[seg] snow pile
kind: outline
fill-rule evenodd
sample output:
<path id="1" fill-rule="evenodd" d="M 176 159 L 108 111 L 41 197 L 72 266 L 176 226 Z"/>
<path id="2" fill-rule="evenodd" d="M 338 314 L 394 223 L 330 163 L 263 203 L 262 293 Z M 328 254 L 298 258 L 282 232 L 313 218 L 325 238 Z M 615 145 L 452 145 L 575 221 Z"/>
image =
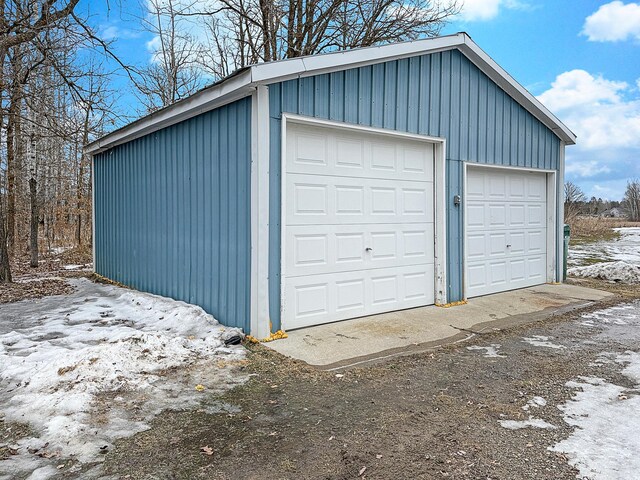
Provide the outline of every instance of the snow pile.
<path id="1" fill-rule="evenodd" d="M 622 261 L 610 262 L 598 263 L 588 266 L 570 268 L 567 273 L 571 276 L 590 278 L 594 278 L 619 282 L 627 284 L 636 284 L 640 283 L 640 265 L 636 265 Z"/>
<path id="2" fill-rule="evenodd" d="M 477 346 L 479 345 L 465 347 L 469 350 L 474 351 L 484 351 L 483 356 L 489 358 L 502 358 L 507 356 L 497 352 L 501 346 L 500 344 L 492 344 L 489 346 Z"/>
<path id="3" fill-rule="evenodd" d="M 114 440 L 146 429 L 149 421 L 164 409 L 182 409 L 194 407 L 212 396 L 195 391 L 195 385 L 202 384 L 206 391 L 221 392 L 246 380 L 246 376 L 237 374 L 237 364 L 243 360 L 245 351 L 241 346 L 224 347 L 224 338 L 238 332 L 219 325 L 215 319 L 199 307 L 148 294 L 97 284 L 81 279 L 73 282 L 78 291 L 67 297 L 50 297 L 42 301 L 38 315 L 27 316 L 9 332 L 0 312 L 0 323 L 6 333 L 0 335 L 0 414 L 8 422 L 28 423 L 38 437 L 21 440 L 17 446 L 20 454 L 0 463 L 0 474 L 34 469 L 34 456 L 27 452 L 37 450 L 45 457 L 72 456 L 84 463 L 98 460 L 100 449 L 108 448 Z M 51 470 L 46 464 L 41 473 Z M 63 304 L 59 303 L 61 298 L 69 300 Z"/>

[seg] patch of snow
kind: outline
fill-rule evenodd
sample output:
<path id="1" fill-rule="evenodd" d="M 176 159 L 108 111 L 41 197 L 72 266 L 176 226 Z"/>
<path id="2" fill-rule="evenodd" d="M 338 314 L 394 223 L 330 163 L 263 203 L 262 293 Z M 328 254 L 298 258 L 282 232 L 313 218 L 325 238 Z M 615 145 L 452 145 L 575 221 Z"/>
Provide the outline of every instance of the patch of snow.
<path id="1" fill-rule="evenodd" d="M 598 263 L 587 266 L 575 267 L 568 269 L 567 273 L 571 276 L 587 278 L 593 278 L 618 282 L 629 284 L 636 284 L 640 283 L 640 265 L 633 264 L 623 261 L 610 262 Z"/>
<path id="2" fill-rule="evenodd" d="M 49 252 L 57 255 L 61 254 L 70 249 L 70 247 L 53 247 L 49 249 Z"/>
<path id="3" fill-rule="evenodd" d="M 507 356 L 497 352 L 501 346 L 500 344 L 492 344 L 489 346 L 479 346 L 477 345 L 465 347 L 469 350 L 476 351 L 484 351 L 483 356 L 489 358 L 503 358 Z"/>
<path id="4" fill-rule="evenodd" d="M 538 419 L 530 416 L 527 420 L 515 421 L 517 420 L 499 420 L 500 425 L 504 428 L 511 430 L 517 430 L 527 428 L 529 427 L 533 428 L 548 429 L 554 429 L 558 428 L 554 425 L 549 423 L 542 419 Z"/>
<path id="5" fill-rule="evenodd" d="M 539 408 L 543 407 L 547 405 L 547 400 L 542 397 L 538 396 L 534 396 L 532 399 L 527 402 L 528 403 L 521 408 L 526 411 L 533 407 L 535 408 Z"/>
<path id="6" fill-rule="evenodd" d="M 555 349 L 563 349 L 567 347 L 557 344 L 551 343 L 551 337 L 544 336 L 540 335 L 535 335 L 531 337 L 523 337 L 523 341 L 533 346 L 540 347 Z"/>
<path id="7" fill-rule="evenodd" d="M 640 308 L 638 308 L 638 304 L 631 303 L 627 304 L 617 305 L 609 308 L 581 315 L 581 325 L 589 327 L 595 327 L 601 324 L 606 325 L 618 325 L 622 326 L 634 323 L 640 320 Z"/>
<path id="8" fill-rule="evenodd" d="M 614 230 L 621 234 L 620 238 L 609 241 L 596 242 L 581 245 L 571 246 L 568 253 L 568 264 L 570 267 L 583 266 L 587 260 L 596 258 L 606 261 L 621 261 L 636 265 L 640 265 L 640 228 L 636 227 L 615 228 Z"/>
<path id="9" fill-rule="evenodd" d="M 640 397 L 628 393 L 626 388 L 608 382 L 601 378 L 582 377 L 577 381 L 567 382 L 567 386 L 578 390 L 568 402 L 558 408 L 564 412 L 564 421 L 576 428 L 570 437 L 554 445 L 550 450 L 564 453 L 568 456 L 570 465 L 578 469 L 581 477 L 593 480 L 610 480 L 636 478 L 640 467 L 640 457 L 637 453 L 640 449 Z M 637 376 L 640 372 L 640 354 L 630 353 L 620 356 L 619 361 L 631 363 L 622 373 L 636 381 L 640 380 Z"/>
<path id="10" fill-rule="evenodd" d="M 89 264 L 81 264 L 83 265 L 77 264 L 71 264 L 62 266 L 62 269 L 67 270 L 87 270 L 91 269 L 93 264 L 91 263 L 87 263 Z"/>
<path id="11" fill-rule="evenodd" d="M 146 429 L 150 420 L 164 409 L 189 409 L 208 402 L 209 411 L 224 411 L 229 407 L 216 402 L 207 393 L 218 393 L 244 382 L 247 377 L 238 373 L 238 364 L 246 357 L 243 346 L 226 347 L 223 340 L 239 331 L 221 326 L 214 318 L 199 307 L 162 297 L 78 279 L 70 282 L 78 289 L 61 303 L 58 297 L 48 297 L 17 323 L 11 315 L 3 322 L 3 315 L 9 315 L 9 308 L 24 308 L 30 304 L 12 306 L 0 313 L 0 364 L 0 410 L 6 422 L 17 422 L 29 424 L 37 436 L 18 441 L 19 454 L 0 463 L 0 479 L 4 473 L 33 472 L 35 480 L 50 472 L 51 460 L 42 457 L 34 467 L 34 455 L 28 453 L 29 448 L 47 452 L 43 457 L 73 456 L 83 463 L 101 460 L 100 447 L 112 445 L 115 440 Z M 202 394 L 193 388 L 199 383 L 206 387 Z"/>

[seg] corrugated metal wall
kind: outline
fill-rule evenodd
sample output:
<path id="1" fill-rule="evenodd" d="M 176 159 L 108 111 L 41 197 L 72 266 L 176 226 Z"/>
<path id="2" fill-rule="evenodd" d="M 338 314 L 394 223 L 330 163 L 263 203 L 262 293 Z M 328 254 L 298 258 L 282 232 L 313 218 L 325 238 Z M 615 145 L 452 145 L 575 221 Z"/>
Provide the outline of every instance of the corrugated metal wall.
<path id="1" fill-rule="evenodd" d="M 546 127 L 503 91 L 457 50 L 443 52 L 278 83 L 270 86 L 270 139 L 271 143 L 270 188 L 270 314 L 274 326 L 279 326 L 280 312 L 280 158 L 281 113 L 285 112 L 350 123 L 447 138 L 447 146 L 448 244 L 449 301 L 454 301 L 462 298 L 462 209 L 453 205 L 452 196 L 462 192 L 463 161 L 534 168 L 557 169 L 559 162 L 560 140 Z"/>
<path id="2" fill-rule="evenodd" d="M 96 271 L 100 274 L 134 288 L 200 305 L 224 324 L 244 328 L 248 333 L 250 322 L 250 222 L 251 98 L 246 98 L 122 145 L 95 156 Z"/>

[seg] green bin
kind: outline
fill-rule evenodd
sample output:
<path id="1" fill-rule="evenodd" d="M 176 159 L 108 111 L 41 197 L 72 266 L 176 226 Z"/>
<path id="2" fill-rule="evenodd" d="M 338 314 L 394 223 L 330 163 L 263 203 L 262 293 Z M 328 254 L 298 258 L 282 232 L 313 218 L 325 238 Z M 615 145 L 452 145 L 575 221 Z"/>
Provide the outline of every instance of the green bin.
<path id="1" fill-rule="evenodd" d="M 563 253 L 564 251 L 563 258 L 563 277 L 562 281 L 565 281 L 567 277 L 567 262 L 569 245 L 570 237 L 570 227 L 567 223 L 564 226 L 564 246 Z"/>

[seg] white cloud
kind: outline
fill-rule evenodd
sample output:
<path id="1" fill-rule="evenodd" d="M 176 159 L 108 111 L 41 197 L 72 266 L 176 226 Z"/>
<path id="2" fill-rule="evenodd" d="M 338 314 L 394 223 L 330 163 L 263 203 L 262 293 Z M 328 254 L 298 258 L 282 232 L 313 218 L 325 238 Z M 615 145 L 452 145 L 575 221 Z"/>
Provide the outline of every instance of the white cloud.
<path id="1" fill-rule="evenodd" d="M 582 34 L 587 36 L 590 41 L 609 42 L 614 42 L 626 40 L 630 38 L 640 40 L 640 3 L 631 3 L 625 4 L 621 1 L 617 0 L 601 6 L 596 12 L 586 18 L 585 23 L 583 27 Z"/>
<path id="2" fill-rule="evenodd" d="M 102 25 L 100 29 L 101 38 L 107 41 L 116 40 L 120 39 L 125 40 L 138 38 L 142 35 L 140 31 L 124 28 L 118 25 L 114 24 Z"/>
<path id="3" fill-rule="evenodd" d="M 547 107 L 560 116 L 578 135 L 581 148 L 588 149 L 596 149 L 609 147 L 632 148 L 640 148 L 640 98 L 635 90 L 625 82 L 607 80 L 601 76 L 595 76 L 583 70 L 573 70 L 559 75 L 553 83 L 551 88 L 538 97 Z M 631 93 L 636 93 L 636 97 L 627 99 Z"/>
<path id="4" fill-rule="evenodd" d="M 599 175 L 611 173 L 611 169 L 608 165 L 596 160 L 588 160 L 577 163 L 571 163 L 566 166 L 566 174 L 576 177 L 587 178 L 591 178 Z"/>
<path id="5" fill-rule="evenodd" d="M 464 21 L 485 21 L 493 19 L 499 14 L 501 9 L 531 9 L 531 5 L 522 0 L 465 0 L 462 10 L 461 16 Z"/>
<path id="6" fill-rule="evenodd" d="M 607 79 L 600 75 L 595 75 L 583 70 L 573 70 L 558 75 L 548 90 L 537 97 L 571 129 L 578 135 L 577 145 L 567 147 L 566 168 L 567 179 L 578 183 L 585 191 L 586 195 L 620 200 L 624 193 L 624 187 L 628 178 L 640 177 L 640 164 L 637 160 L 640 156 L 640 90 L 636 84 Z"/>

